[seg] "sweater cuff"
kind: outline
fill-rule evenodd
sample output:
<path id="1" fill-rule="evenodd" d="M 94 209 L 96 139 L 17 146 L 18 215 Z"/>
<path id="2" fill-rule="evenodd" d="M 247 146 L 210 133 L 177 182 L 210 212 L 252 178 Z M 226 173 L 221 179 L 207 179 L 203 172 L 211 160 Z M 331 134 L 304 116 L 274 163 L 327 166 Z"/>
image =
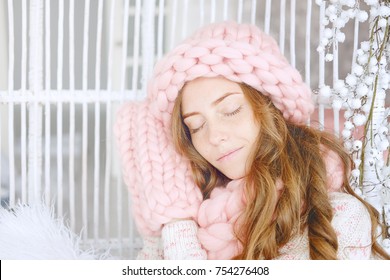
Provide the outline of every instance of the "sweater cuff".
<path id="1" fill-rule="evenodd" d="M 202 260 L 207 259 L 207 255 L 205 251 L 201 247 L 200 243 L 197 237 L 197 232 L 198 228 L 196 223 L 192 220 L 180 220 L 182 221 L 177 221 L 164 225 L 162 230 L 162 234 L 164 253 L 164 259 L 173 259 L 196 260 Z"/>

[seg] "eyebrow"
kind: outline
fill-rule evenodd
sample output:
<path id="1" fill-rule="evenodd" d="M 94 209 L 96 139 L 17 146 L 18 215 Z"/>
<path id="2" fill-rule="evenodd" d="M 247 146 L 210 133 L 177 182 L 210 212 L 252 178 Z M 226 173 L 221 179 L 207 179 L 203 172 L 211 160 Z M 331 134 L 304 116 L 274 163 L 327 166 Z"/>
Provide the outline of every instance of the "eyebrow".
<path id="1" fill-rule="evenodd" d="M 215 106 L 222 102 L 224 99 L 232 95 L 237 94 L 243 94 L 240 92 L 229 92 L 225 94 L 211 103 L 212 106 Z M 194 115 L 199 114 L 199 112 L 193 112 L 185 114 L 182 116 L 184 121 L 185 118 L 187 118 Z"/>

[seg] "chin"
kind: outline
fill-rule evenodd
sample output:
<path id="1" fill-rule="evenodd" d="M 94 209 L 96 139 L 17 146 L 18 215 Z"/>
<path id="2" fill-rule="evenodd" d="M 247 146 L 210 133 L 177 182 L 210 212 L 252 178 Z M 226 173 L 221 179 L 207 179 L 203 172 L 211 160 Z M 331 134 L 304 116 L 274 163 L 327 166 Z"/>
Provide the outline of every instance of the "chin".
<path id="1" fill-rule="evenodd" d="M 226 177 L 232 180 L 236 180 L 241 179 L 244 177 L 245 177 L 245 172 L 240 172 L 234 171 L 236 172 L 222 172 Z"/>

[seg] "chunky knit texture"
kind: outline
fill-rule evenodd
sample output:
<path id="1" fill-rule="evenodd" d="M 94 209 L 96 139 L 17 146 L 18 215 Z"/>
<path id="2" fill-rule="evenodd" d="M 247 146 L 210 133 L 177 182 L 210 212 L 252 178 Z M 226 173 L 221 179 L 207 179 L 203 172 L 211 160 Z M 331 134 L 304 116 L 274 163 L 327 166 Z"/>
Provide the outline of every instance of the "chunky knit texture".
<path id="1" fill-rule="evenodd" d="M 203 247 L 208 252 L 207 259 L 230 259 L 240 252 L 241 248 L 237 240 L 234 236 L 231 224 L 232 217 L 236 217 L 238 213 L 242 211 L 243 204 L 232 202 L 240 200 L 238 194 L 242 192 L 242 185 L 236 182 L 232 182 L 224 189 L 214 189 L 214 197 L 204 201 L 201 206 L 198 221 L 200 226 L 197 237 L 185 233 L 195 231 L 193 223 L 180 221 L 180 230 L 168 230 L 162 237 L 162 242 L 169 239 L 169 246 L 164 246 L 164 254 L 167 259 L 206 259 L 204 255 L 204 250 L 197 245 L 199 241 Z M 357 259 L 363 260 L 373 258 L 371 254 L 371 221 L 367 210 L 362 203 L 352 196 L 348 194 L 340 192 L 331 192 L 329 195 L 334 214 L 332 225 L 336 231 L 339 247 L 337 254 L 337 258 L 346 260 Z M 284 260 L 306 260 L 310 259 L 310 252 L 307 228 L 302 234 L 298 234 L 292 237 L 287 244 L 280 248 L 279 253 L 281 254 L 275 259 Z M 151 250 L 146 243 L 143 250 Z M 207 215 L 211 209 L 213 214 L 211 218 Z M 175 223 L 171 223 L 168 227 L 175 227 Z M 214 203 L 222 199 L 224 203 Z M 230 213 L 230 218 L 226 213 Z M 215 205 L 221 205 L 216 208 Z"/>
<path id="2" fill-rule="evenodd" d="M 132 198 L 132 210 L 138 230 L 144 236 L 159 236 L 163 225 L 174 219 L 195 218 L 202 199 L 202 195 L 199 189 L 192 180 L 187 160 L 177 154 L 167 134 L 163 130 L 162 124 L 150 114 L 148 102 L 128 103 L 119 110 L 114 130 L 121 158 L 122 168 L 125 183 L 128 187 Z"/>
<path id="3" fill-rule="evenodd" d="M 162 225 L 173 219 L 196 216 L 197 210 L 202 200 L 202 195 L 191 179 L 188 161 L 176 153 L 171 140 L 170 129 L 171 112 L 178 93 L 185 83 L 200 77 L 210 77 L 221 76 L 233 81 L 246 83 L 270 98 L 286 119 L 298 123 L 306 122 L 314 108 L 310 89 L 304 84 L 298 71 L 292 67 L 281 53 L 274 39 L 261 31 L 254 25 L 225 22 L 209 25 L 201 29 L 170 52 L 157 64 L 148 88 L 148 99 L 140 103 L 127 103 L 119 110 L 114 128 L 122 164 L 125 183 L 132 194 L 134 215 L 140 234 L 155 236 L 161 234 Z"/>
<path id="4" fill-rule="evenodd" d="M 277 108 L 282 112 L 285 119 L 297 123 L 307 122 L 314 108 L 309 87 L 305 85 L 298 71 L 292 67 L 281 53 L 274 39 L 261 31 L 254 25 L 224 22 L 209 25 L 201 29 L 166 55 L 156 66 L 148 87 L 148 97 L 144 102 L 124 104 L 118 112 L 114 129 L 120 155 L 125 182 L 131 192 L 135 222 L 141 235 L 145 237 L 160 236 L 164 225 L 173 220 L 187 218 L 198 220 L 198 209 L 202 201 L 202 194 L 192 180 L 188 160 L 176 153 L 172 143 L 170 127 L 171 115 L 175 99 L 185 83 L 200 77 L 213 77 L 220 76 L 235 82 L 248 84 L 270 98 Z M 230 240 L 219 240 L 214 228 L 211 224 L 207 229 L 201 230 L 199 236 L 208 236 L 210 242 L 224 246 Z M 235 217 L 227 213 L 230 223 L 225 227 L 231 227 Z M 229 208 L 235 209 L 239 205 L 233 204 Z M 339 184 L 332 184 L 335 189 L 339 188 Z M 209 207 L 221 207 L 216 204 Z M 202 222 L 203 216 L 198 221 Z"/>
<path id="5" fill-rule="evenodd" d="M 246 203 L 243 194 L 244 185 L 242 180 L 231 181 L 226 187 L 219 187 L 214 189 L 211 194 L 210 199 L 205 200 L 201 205 L 198 214 L 198 221 L 199 227 L 198 237 L 203 247 L 208 253 L 208 259 L 229 259 L 238 254 L 242 249 L 241 245 L 234 235 L 233 229 L 238 217 L 242 212 Z"/>
<path id="6" fill-rule="evenodd" d="M 180 90 L 186 82 L 202 77 L 211 77 L 222 76 L 234 82 L 244 83 L 258 90 L 263 94 L 270 97 L 275 106 L 283 113 L 284 118 L 296 123 L 303 123 L 307 121 L 314 108 L 309 87 L 303 82 L 301 76 L 297 70 L 291 66 L 281 52 L 275 40 L 270 36 L 264 33 L 254 25 L 244 24 L 238 24 L 234 22 L 225 22 L 209 25 L 201 29 L 169 53 L 156 65 L 154 74 L 149 86 L 149 99 L 154 105 L 153 109 L 155 116 L 163 121 L 164 125 L 169 125 L 174 102 Z"/>
<path id="7" fill-rule="evenodd" d="M 200 207 L 198 215 L 199 230 L 198 237 L 203 247 L 208 253 L 208 259 L 229 259 L 240 253 L 241 248 L 239 243 L 233 233 L 233 225 L 238 216 L 244 209 L 243 191 L 244 187 L 240 181 L 233 181 L 224 188 L 220 188 L 213 190 L 211 197 L 203 202 Z M 332 225 L 336 231 L 339 245 L 338 258 L 342 259 L 361 258 L 369 258 L 371 251 L 371 221 L 367 210 L 362 203 L 352 196 L 348 194 L 339 192 L 330 192 L 329 195 L 334 214 Z M 301 235 L 298 235 L 291 239 L 280 251 L 280 259 L 310 259 L 307 232 L 305 232 Z"/>

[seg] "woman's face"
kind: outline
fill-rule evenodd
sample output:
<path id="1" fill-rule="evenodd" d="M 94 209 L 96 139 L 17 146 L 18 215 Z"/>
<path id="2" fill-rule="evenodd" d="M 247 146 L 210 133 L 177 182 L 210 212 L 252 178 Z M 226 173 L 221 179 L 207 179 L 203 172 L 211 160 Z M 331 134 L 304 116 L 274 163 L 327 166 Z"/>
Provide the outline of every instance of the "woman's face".
<path id="1" fill-rule="evenodd" d="M 252 108 L 238 84 L 224 78 L 217 77 L 215 78 L 199 78 L 187 83 L 182 92 L 182 114 L 184 121 L 190 132 L 192 142 L 196 150 L 212 165 L 230 179 L 238 179 L 243 177 L 248 173 L 250 166 L 249 158 L 255 148 L 256 141 L 260 128 L 255 120 Z"/>

